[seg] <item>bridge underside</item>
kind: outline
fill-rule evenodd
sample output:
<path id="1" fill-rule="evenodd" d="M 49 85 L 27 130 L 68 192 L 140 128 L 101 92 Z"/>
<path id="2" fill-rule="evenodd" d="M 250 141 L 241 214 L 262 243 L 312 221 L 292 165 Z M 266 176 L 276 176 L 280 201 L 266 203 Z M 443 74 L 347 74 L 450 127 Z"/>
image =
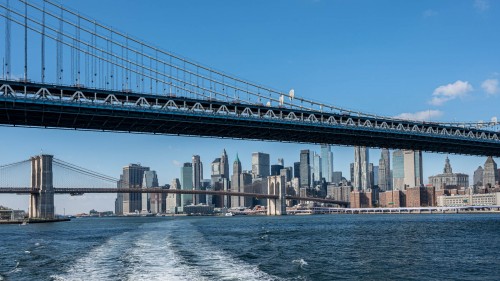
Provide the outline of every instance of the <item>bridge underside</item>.
<path id="1" fill-rule="evenodd" d="M 397 131 L 362 129 L 358 127 L 338 126 L 327 126 L 320 124 L 301 122 L 294 122 L 261 118 L 241 118 L 229 115 L 182 113 L 184 112 L 138 110 L 130 107 L 96 106 L 78 103 L 71 104 L 31 99 L 13 99 L 2 97 L 0 101 L 0 124 L 18 126 L 46 127 L 86 130 L 140 133 L 175 135 L 184 135 L 244 139 L 278 141 L 285 142 L 348 145 L 400 149 L 406 149 L 459 154 L 494 156 L 500 156 L 500 143 L 483 142 L 479 141 L 430 135 L 402 133 Z M 16 91 L 23 91 L 23 84 L 15 85 L 11 84 Z M 95 95 L 94 91 L 89 90 L 86 95 Z M 187 103 L 185 98 L 176 98 L 181 102 Z M 61 89 L 51 89 L 57 92 Z"/>

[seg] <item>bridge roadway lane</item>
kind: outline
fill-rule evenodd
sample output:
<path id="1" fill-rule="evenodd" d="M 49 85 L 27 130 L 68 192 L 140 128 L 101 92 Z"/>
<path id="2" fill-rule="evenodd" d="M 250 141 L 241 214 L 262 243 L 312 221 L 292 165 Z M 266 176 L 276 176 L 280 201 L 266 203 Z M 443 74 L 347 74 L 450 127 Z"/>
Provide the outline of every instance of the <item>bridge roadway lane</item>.
<path id="1" fill-rule="evenodd" d="M 137 133 L 202 136 L 241 139 L 266 140 L 286 142 L 324 144 L 419 150 L 423 151 L 500 157 L 500 141 L 476 138 L 462 137 L 437 133 L 419 133 L 395 128 L 400 123 L 409 128 L 419 126 L 423 129 L 430 127 L 438 131 L 444 128 L 471 132 L 475 134 L 491 134 L 491 131 L 445 126 L 435 123 L 422 123 L 410 121 L 398 121 L 387 119 L 380 119 L 314 111 L 226 102 L 215 100 L 200 100 L 171 96 L 162 96 L 80 88 L 74 87 L 7 81 L 0 81 L 0 85 L 9 85 L 16 92 L 37 93 L 40 89 L 45 88 L 53 95 L 50 99 L 44 98 L 27 98 L 4 95 L 0 96 L 0 124 L 16 126 L 43 127 Z M 316 121 L 304 120 L 312 114 L 319 120 L 326 120 L 332 116 L 344 124 L 332 124 Z M 359 126 L 368 120 L 375 125 L 386 121 L 391 128 Z M 160 104 L 166 105 L 169 101 L 175 102 L 180 108 L 168 108 L 160 109 L 151 105 Z M 87 100 L 70 100 L 76 92 L 82 93 Z M 292 120 L 283 118 L 292 112 L 299 120 Z M 242 114 L 246 107 L 256 114 L 249 116 Z M 270 109 L 279 117 L 270 117 L 265 115 Z M 148 106 L 134 105 L 134 102 L 147 101 Z M 350 118 L 354 122 L 350 125 L 345 122 Z M 113 102 L 109 102 L 109 96 L 113 95 Z M 198 105 L 204 109 L 193 110 Z M 224 108 L 223 114 L 215 113 Z"/>

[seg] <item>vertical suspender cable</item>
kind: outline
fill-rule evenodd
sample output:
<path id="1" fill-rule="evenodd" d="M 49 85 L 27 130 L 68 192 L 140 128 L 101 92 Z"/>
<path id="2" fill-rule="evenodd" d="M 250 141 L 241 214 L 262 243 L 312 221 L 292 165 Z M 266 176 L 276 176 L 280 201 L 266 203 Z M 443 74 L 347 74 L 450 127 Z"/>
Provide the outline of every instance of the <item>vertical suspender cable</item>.
<path id="1" fill-rule="evenodd" d="M 28 41 L 28 34 L 27 36 L 28 30 L 28 20 L 27 3 L 25 3 L 25 10 L 24 21 L 25 19 L 24 26 L 24 30 L 25 28 L 24 35 L 24 63 L 25 61 L 24 70 L 24 81 L 26 82 L 28 79 L 28 44 L 27 39 Z"/>
<path id="2" fill-rule="evenodd" d="M 4 64 L 5 70 L 5 75 L 6 79 L 10 79 L 11 73 L 11 28 L 10 13 L 9 0 L 7 0 L 6 5 L 7 6 L 6 13 L 5 21 L 6 25 L 5 38 L 5 66 Z"/>
<path id="3" fill-rule="evenodd" d="M 42 20 L 42 24 L 41 47 L 41 79 L 42 83 L 45 83 L 45 1 L 43 4 Z"/>
<path id="4" fill-rule="evenodd" d="M 81 84 L 81 77 L 80 58 L 81 53 L 77 50 L 75 50 L 76 60 L 76 72 L 77 76 L 76 81 L 76 85 Z M 80 18 L 81 17 L 77 16 L 77 23 L 78 27 L 76 29 L 76 33 L 78 48 L 80 48 Z"/>
<path id="5" fill-rule="evenodd" d="M 63 76 L 63 46 L 62 42 L 63 38 L 62 32 L 63 34 L 63 20 L 64 12 L 62 8 L 61 10 L 61 14 L 59 22 L 59 31 L 57 35 L 56 52 L 57 52 L 56 63 L 57 67 L 56 72 L 57 84 L 62 84 Z"/>

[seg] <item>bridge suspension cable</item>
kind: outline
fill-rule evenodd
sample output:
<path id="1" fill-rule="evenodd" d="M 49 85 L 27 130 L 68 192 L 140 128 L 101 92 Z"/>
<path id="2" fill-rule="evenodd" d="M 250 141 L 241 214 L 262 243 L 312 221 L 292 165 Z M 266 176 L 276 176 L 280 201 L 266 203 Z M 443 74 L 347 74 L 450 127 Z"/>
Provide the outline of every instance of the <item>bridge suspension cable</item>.
<path id="1" fill-rule="evenodd" d="M 25 47 L 24 60 L 25 80 L 33 78 L 33 69 L 40 69 L 40 80 L 44 83 L 63 84 L 120 91 L 187 97 L 192 98 L 214 99 L 245 104 L 275 106 L 320 112 L 330 112 L 362 117 L 396 120 L 396 118 L 379 116 L 375 114 L 364 113 L 296 96 L 292 89 L 290 92 L 281 91 L 230 75 L 164 50 L 117 30 L 50 0 L 19 0 L 14 3 L 6 0 L 0 7 L 5 11 L 0 15 L 5 18 L 5 43 L 4 76 L 7 80 L 12 79 L 11 49 L 12 39 L 11 22 L 24 29 L 24 42 Z M 429 122 L 436 124 L 499 131 L 499 124 L 497 120 L 486 122 Z M 41 68 L 27 67 L 33 63 L 39 63 L 32 59 L 28 60 L 28 47 L 41 45 Z M 46 71 L 48 58 L 54 57 L 56 71 L 54 77 Z M 63 61 L 63 53 L 70 53 L 69 61 Z M 55 49 L 55 54 L 46 51 Z M 56 48 L 49 48 L 52 43 Z M 37 44 L 37 36 L 41 40 Z M 29 37 L 30 45 L 26 44 Z"/>

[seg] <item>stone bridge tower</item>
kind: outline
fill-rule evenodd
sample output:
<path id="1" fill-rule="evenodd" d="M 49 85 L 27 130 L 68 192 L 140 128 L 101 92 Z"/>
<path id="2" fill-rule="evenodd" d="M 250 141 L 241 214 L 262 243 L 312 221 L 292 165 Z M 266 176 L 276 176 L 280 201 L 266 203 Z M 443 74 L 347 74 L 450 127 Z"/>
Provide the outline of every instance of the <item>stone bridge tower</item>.
<path id="1" fill-rule="evenodd" d="M 33 191 L 30 196 L 29 214 L 29 218 L 42 219 L 52 219 L 55 217 L 54 210 L 54 200 L 53 177 L 52 167 L 53 155 L 39 155 L 31 158 L 31 187 Z"/>
<path id="2" fill-rule="evenodd" d="M 276 175 L 278 176 L 268 176 L 268 194 L 274 195 L 278 195 L 278 199 L 267 199 L 267 215 L 286 215 L 286 201 L 285 197 L 286 189 L 286 180 L 284 176 Z"/>

